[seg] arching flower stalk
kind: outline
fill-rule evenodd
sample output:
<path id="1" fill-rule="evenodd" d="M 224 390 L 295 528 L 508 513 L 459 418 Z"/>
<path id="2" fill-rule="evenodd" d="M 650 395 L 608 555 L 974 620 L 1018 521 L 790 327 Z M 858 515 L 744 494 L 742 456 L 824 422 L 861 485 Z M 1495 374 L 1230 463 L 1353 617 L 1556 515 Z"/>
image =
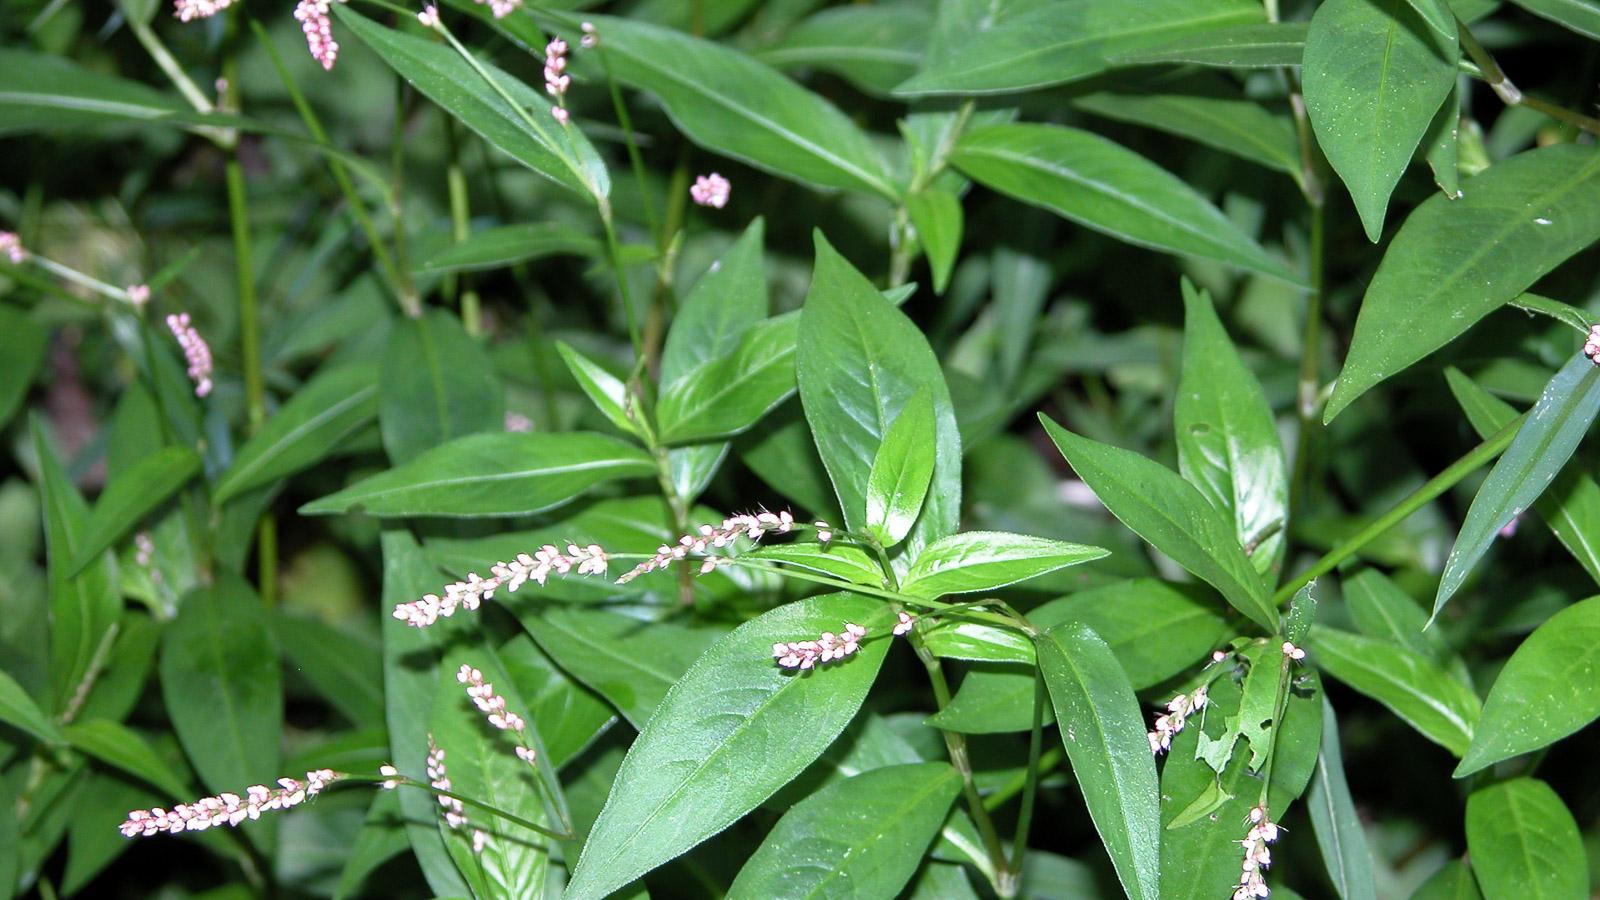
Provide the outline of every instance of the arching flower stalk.
<path id="1" fill-rule="evenodd" d="M 500 588 L 511 594 L 529 580 L 543 586 L 551 573 L 565 575 L 574 570 L 581 575 L 605 575 L 609 556 L 600 546 L 592 544 L 584 547 L 568 543 L 565 554 L 554 545 L 546 545 L 532 554 L 520 554 L 511 561 L 496 562 L 491 568 L 492 577 L 486 579 L 475 573 L 469 573 L 466 579 L 446 586 L 442 595 L 429 594 L 416 601 L 398 604 L 393 611 L 393 616 L 413 627 L 427 627 L 442 617 L 450 617 L 459 609 L 476 610 L 483 600 L 490 599 Z"/>
<path id="2" fill-rule="evenodd" d="M 466 692 L 480 711 L 485 713 L 488 722 L 495 728 L 513 733 L 519 741 L 515 751 L 518 758 L 531 765 L 536 765 L 537 756 L 528 739 L 525 720 L 519 715 L 509 710 L 505 698 L 495 693 L 492 683 L 485 682 L 481 670 L 464 663 L 457 672 L 457 680 L 466 686 Z"/>
<path id="3" fill-rule="evenodd" d="M 655 554 L 618 579 L 618 584 L 624 584 L 640 576 L 693 556 L 711 558 L 709 550 L 727 548 L 742 535 L 753 541 L 759 541 L 768 533 L 787 534 L 794 528 L 795 522 L 792 514 L 787 511 L 765 512 L 751 514 L 739 514 L 726 518 L 719 526 L 700 524 L 693 533 L 681 535 L 675 544 L 662 544 Z M 700 568 L 703 575 L 722 563 L 708 562 Z"/>
<path id="4" fill-rule="evenodd" d="M 318 794 L 330 784 L 342 777 L 343 773 L 322 769 L 306 773 L 305 782 L 288 777 L 278 779 L 278 788 L 255 785 L 246 788 L 244 795 L 224 793 L 211 797 L 205 797 L 188 804 L 179 804 L 170 810 L 159 807 L 131 811 L 118 828 L 125 837 L 148 837 L 163 832 L 172 834 L 203 830 L 217 826 L 236 826 L 244 821 L 258 819 L 262 813 L 291 808 Z"/>

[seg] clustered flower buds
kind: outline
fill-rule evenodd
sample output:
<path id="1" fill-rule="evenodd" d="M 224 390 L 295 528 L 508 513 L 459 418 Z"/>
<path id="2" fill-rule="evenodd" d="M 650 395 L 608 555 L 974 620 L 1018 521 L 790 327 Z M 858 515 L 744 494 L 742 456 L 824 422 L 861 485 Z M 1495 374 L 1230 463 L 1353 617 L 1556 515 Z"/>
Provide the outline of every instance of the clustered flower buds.
<path id="1" fill-rule="evenodd" d="M 593 22 L 584 21 L 581 25 L 582 36 L 580 40 L 580 46 L 586 49 L 591 49 L 598 45 L 599 41 L 599 37 Z"/>
<path id="2" fill-rule="evenodd" d="M 1584 355 L 1597 365 L 1600 365 L 1600 323 L 1591 324 L 1583 350 Z M 3 235 L 0 235 L 0 246 L 3 246 Z"/>
<path id="3" fill-rule="evenodd" d="M 833 535 L 831 525 L 823 520 L 816 520 L 814 524 L 819 542 L 825 544 L 829 543 L 832 539 Z"/>
<path id="4" fill-rule="evenodd" d="M 385 790 L 392 790 L 398 787 L 399 783 L 398 777 L 399 775 L 397 768 L 389 764 L 384 764 L 379 767 L 379 773 L 387 779 L 380 783 L 380 787 Z"/>
<path id="5" fill-rule="evenodd" d="M 776 513 L 739 514 L 726 518 L 720 526 L 702 524 L 692 533 L 680 536 L 676 545 L 662 544 L 654 555 L 618 579 L 618 583 L 626 583 L 638 577 L 692 555 L 705 556 L 711 548 L 723 548 L 733 543 L 742 534 L 757 542 L 769 531 L 783 534 L 791 531 L 794 524 L 793 516 L 787 510 Z M 718 563 L 701 566 L 702 574 L 711 571 Z"/>
<path id="6" fill-rule="evenodd" d="M 865 629 L 853 623 L 845 623 L 842 633 L 836 635 L 831 632 L 824 632 L 815 640 L 773 643 L 773 655 L 778 665 L 785 668 L 808 670 L 819 664 L 846 658 L 859 650 L 859 642 L 867 633 Z"/>
<path id="7" fill-rule="evenodd" d="M 1207 685 L 1202 685 L 1191 694 L 1177 694 L 1166 706 L 1166 712 L 1156 718 L 1153 729 L 1147 735 L 1152 753 L 1158 755 L 1169 750 L 1173 739 L 1185 726 L 1187 717 L 1205 708 L 1208 703 Z"/>
<path id="8" fill-rule="evenodd" d="M 698 176 L 690 189 L 691 197 L 696 204 L 721 209 L 727 204 L 732 185 L 726 178 L 715 172 L 708 175 Z"/>
<path id="9" fill-rule="evenodd" d="M 474 0 L 481 5 L 487 4 L 490 8 L 492 15 L 497 19 L 503 18 L 513 12 L 522 5 L 522 0 Z"/>
<path id="10" fill-rule="evenodd" d="M 168 316 L 166 321 L 171 331 L 184 352 L 188 365 L 187 374 L 195 383 L 195 395 L 203 398 L 209 394 L 213 386 L 211 378 L 213 371 L 213 363 L 210 348 L 204 339 L 192 325 L 188 313 L 184 312 Z"/>
<path id="11" fill-rule="evenodd" d="M 149 568 L 152 563 L 155 549 L 153 541 L 147 532 L 142 531 L 135 534 L 134 540 L 136 552 L 135 557 L 136 564 L 142 568 Z"/>
<path id="12" fill-rule="evenodd" d="M 233 0 L 175 0 L 175 14 L 181 21 L 186 22 L 199 18 L 209 17 L 231 6 Z"/>
<path id="13" fill-rule="evenodd" d="M 504 416 L 504 430 L 509 432 L 526 433 L 531 432 L 533 428 L 533 422 L 528 416 L 512 411 L 507 411 Z"/>
<path id="14" fill-rule="evenodd" d="M 1306 653 L 1304 649 L 1298 647 L 1291 642 L 1285 641 L 1281 646 L 1282 653 L 1292 661 L 1301 661 L 1305 659 Z"/>
<path id="15" fill-rule="evenodd" d="M 151 292 L 149 287 L 143 283 L 126 286 L 125 291 L 129 300 L 136 309 L 142 309 L 148 302 Z"/>
<path id="16" fill-rule="evenodd" d="M 426 770 L 432 787 L 445 792 L 451 789 L 451 782 L 448 777 L 445 761 L 445 751 L 436 745 L 430 734 L 428 753 L 426 759 Z M 458 828 L 467 822 L 462 802 L 455 798 L 441 795 L 436 798 L 443 809 L 445 822 L 451 828 Z"/>
<path id="17" fill-rule="evenodd" d="M 302 23 L 302 30 L 306 38 L 310 55 L 327 70 L 331 70 L 335 64 L 340 47 L 332 38 L 330 10 L 332 0 L 299 0 L 294 12 L 294 18 Z"/>
<path id="18" fill-rule="evenodd" d="M 417 14 L 418 21 L 424 26 L 430 28 L 437 27 L 440 23 L 437 6 L 431 4 L 427 4 L 422 11 Z"/>
<path id="19" fill-rule="evenodd" d="M 893 629 L 894 636 L 902 636 L 908 633 L 913 629 L 915 622 L 915 618 L 905 612 L 898 613 L 898 620 Z"/>
<path id="20" fill-rule="evenodd" d="M 4 253 L 12 264 L 20 265 L 27 257 L 27 251 L 22 247 L 19 237 L 15 233 L 7 231 L 0 231 L 0 253 Z"/>
<path id="21" fill-rule="evenodd" d="M 159 807 L 147 810 L 132 810 L 118 828 L 125 837 L 150 836 L 163 832 L 175 834 L 187 831 L 197 831 L 220 825 L 236 826 L 244 821 L 258 819 L 263 812 L 291 808 L 318 794 L 342 775 L 331 770 L 324 769 L 306 773 L 306 781 L 286 777 L 278 780 L 278 788 L 270 789 L 263 785 L 255 785 L 246 789 L 244 796 L 228 793 L 202 798 L 191 804 L 180 804 L 169 811 Z"/>
<path id="22" fill-rule="evenodd" d="M 546 545 L 531 555 L 525 553 L 508 562 L 497 562 L 491 568 L 494 577 L 486 579 L 470 572 L 466 579 L 446 586 L 442 597 L 431 593 L 416 602 L 397 604 L 392 616 L 413 627 L 427 627 L 442 617 L 451 617 L 459 607 L 472 611 L 502 587 L 508 592 L 513 592 L 530 580 L 542 586 L 552 571 L 564 576 L 574 569 L 581 575 L 602 575 L 606 572 L 608 556 L 602 548 L 593 544 L 583 547 L 568 543 L 565 554 L 553 545 Z"/>
<path id="23" fill-rule="evenodd" d="M 569 117 L 563 99 L 572 79 L 566 73 L 568 44 L 560 38 L 554 38 L 546 45 L 544 73 L 546 92 L 557 101 L 551 111 L 554 118 L 562 124 L 566 124 Z"/>
<path id="24" fill-rule="evenodd" d="M 1238 842 L 1244 849 L 1240 880 L 1232 895 L 1232 900 L 1249 900 L 1268 897 L 1270 893 L 1262 873 L 1272 863 L 1269 845 L 1277 841 L 1280 829 L 1270 818 L 1267 809 L 1259 804 L 1248 812 L 1248 821 L 1251 826 L 1246 838 Z"/>

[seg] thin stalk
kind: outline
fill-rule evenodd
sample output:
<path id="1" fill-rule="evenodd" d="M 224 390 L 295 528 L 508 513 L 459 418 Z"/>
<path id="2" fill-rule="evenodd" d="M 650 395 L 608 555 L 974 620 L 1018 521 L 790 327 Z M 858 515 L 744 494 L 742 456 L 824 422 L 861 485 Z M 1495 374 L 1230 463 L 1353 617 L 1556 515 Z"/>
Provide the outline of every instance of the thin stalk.
<path id="1" fill-rule="evenodd" d="M 1507 106 L 1522 105 L 1591 134 L 1600 135 L 1600 120 L 1524 94 L 1509 78 L 1490 53 L 1475 39 L 1466 23 L 1457 18 L 1459 36 L 1461 45 L 1481 71 L 1481 77 Z"/>
<path id="2" fill-rule="evenodd" d="M 897 209 L 890 233 L 891 247 L 888 277 L 888 288 L 896 288 L 905 284 L 908 278 L 912 260 L 909 217 L 906 206 L 902 203 Z"/>
<path id="3" fill-rule="evenodd" d="M 688 505 L 677 490 L 673 481 L 667 448 L 659 445 L 654 439 L 654 428 L 645 430 L 650 443 L 650 452 L 655 461 L 658 485 L 673 517 L 676 533 L 685 535 L 690 529 Z M 685 606 L 693 603 L 693 579 L 692 562 L 686 559 L 677 567 L 680 600 Z"/>
<path id="4" fill-rule="evenodd" d="M 666 238 L 656 214 L 647 186 L 646 172 L 637 143 L 633 127 L 619 85 L 613 75 L 604 43 L 602 40 L 596 47 L 601 65 L 605 75 L 610 96 L 618 123 L 622 131 L 631 166 L 636 180 L 646 218 L 651 232 L 664 248 Z"/>
<path id="5" fill-rule="evenodd" d="M 405 147 L 404 133 L 407 111 L 408 86 L 403 79 L 397 78 L 395 84 L 394 118 L 391 143 L 391 186 L 390 190 L 391 216 L 397 268 L 409 282 L 411 269 L 410 262 L 409 239 L 404 217 Z M 412 305 L 404 311 L 413 318 L 418 318 L 423 314 L 420 299 L 414 297 Z"/>
<path id="6" fill-rule="evenodd" d="M 168 49 L 147 23 L 129 17 L 127 21 L 130 29 L 152 59 L 196 112 L 203 114 L 210 114 L 216 111 L 211 101 L 187 75 Z M 237 143 L 237 134 L 233 129 L 208 126 L 199 126 L 193 130 L 225 149 L 230 149 Z"/>
<path id="7" fill-rule="evenodd" d="M 1270 789 L 1273 769 L 1281 731 L 1275 729 L 1262 769 L 1261 786 L 1257 805 L 1264 809 L 1269 818 L 1271 814 L 1270 799 Z M 1275 700 L 1273 723 L 1283 723 L 1291 679 L 1290 673 L 1293 661 L 1287 654 L 1279 653 L 1281 660 L 1279 678 Z"/>
<path id="8" fill-rule="evenodd" d="M 1017 774 L 1013 778 L 994 790 L 984 798 L 984 806 L 991 811 L 998 809 L 1026 788 L 1028 773 L 1024 771 Z M 1052 770 L 1062 762 L 1065 756 L 1063 747 L 1052 747 L 1041 754 L 1037 771 L 1041 774 Z"/>
<path id="9" fill-rule="evenodd" d="M 1035 667 L 1035 690 L 1033 722 L 1030 733 L 1028 762 L 1025 772 L 1025 779 L 1012 850 L 1010 871 L 1013 879 L 1019 881 L 1023 869 L 1039 779 L 1042 748 L 1042 734 L 1044 711 L 1048 698 L 1041 670 Z"/>
<path id="10" fill-rule="evenodd" d="M 1320 391 L 1319 359 L 1325 274 L 1325 212 L 1323 204 L 1307 195 L 1310 224 L 1310 288 L 1307 297 L 1297 395 L 1298 426 L 1293 476 L 1290 483 L 1290 513 L 1291 519 L 1303 508 L 1309 489 L 1310 461 L 1313 437 L 1322 428 L 1318 415 Z"/>
<path id="11" fill-rule="evenodd" d="M 619 293 L 632 346 L 637 360 L 643 361 L 645 357 L 641 334 L 634 310 L 627 274 L 622 264 L 619 244 L 609 204 L 602 202 L 600 208 L 600 215 L 605 234 L 608 260 L 618 285 Z"/>
<path id="12" fill-rule="evenodd" d="M 1472 472 L 1486 464 L 1505 450 L 1527 416 L 1523 414 L 1492 435 L 1359 531 L 1329 551 L 1309 568 L 1281 587 L 1272 597 L 1276 606 L 1288 601 L 1302 587 L 1321 575 L 1331 571 L 1370 542 L 1452 487 Z"/>
<path id="13" fill-rule="evenodd" d="M 31 261 L 52 274 L 66 281 L 74 283 L 106 298 L 134 306 L 133 301 L 125 290 L 96 279 L 91 276 L 42 256 L 30 252 L 26 261 Z"/>
<path id="14" fill-rule="evenodd" d="M 456 244 L 464 242 L 470 236 L 470 211 L 465 177 L 459 159 L 459 138 L 456 123 L 452 117 L 446 116 L 445 121 L 448 153 L 447 184 L 452 225 L 452 238 Z M 465 331 L 470 335 L 478 337 L 482 332 L 479 294 L 471 286 L 465 273 L 452 273 L 451 291 L 459 288 L 460 313 Z"/>

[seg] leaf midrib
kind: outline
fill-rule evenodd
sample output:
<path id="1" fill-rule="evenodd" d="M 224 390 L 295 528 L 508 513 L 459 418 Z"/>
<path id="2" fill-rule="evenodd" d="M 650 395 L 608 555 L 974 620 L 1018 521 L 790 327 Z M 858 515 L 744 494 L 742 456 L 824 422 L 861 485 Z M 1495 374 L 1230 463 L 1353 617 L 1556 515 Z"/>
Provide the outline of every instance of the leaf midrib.
<path id="1" fill-rule="evenodd" d="M 346 504 L 369 503 L 374 499 L 409 491 L 425 491 L 448 487 L 537 477 L 600 469 L 636 466 L 648 467 L 648 460 L 619 458 L 614 458 L 573 463 L 550 467 L 457 477 L 430 481 L 413 482 L 389 488 L 383 488 L 355 495 L 345 500 Z"/>
<path id="2" fill-rule="evenodd" d="M 218 493 L 231 496 L 237 493 L 239 489 L 227 490 L 232 485 L 247 481 L 270 461 L 284 452 L 283 448 L 290 446 L 307 434 L 336 417 L 348 409 L 366 400 L 378 391 L 377 384 L 369 384 L 346 396 L 285 433 L 283 438 L 268 445 L 258 454 L 230 472 L 218 487 Z M 351 429 L 357 426 L 360 422 L 352 424 Z"/>
<path id="3" fill-rule="evenodd" d="M 808 892 L 802 896 L 802 900 L 827 896 L 824 888 L 838 878 L 845 877 L 845 863 L 857 852 L 864 852 L 873 845 L 883 840 L 893 829 L 893 825 L 930 795 L 943 788 L 945 782 L 959 775 L 953 769 L 940 773 L 940 778 L 928 780 L 920 790 L 908 795 L 908 799 L 885 812 L 878 820 L 879 825 L 861 839 L 849 844 L 841 857 L 828 867 L 828 874 L 814 884 Z"/>

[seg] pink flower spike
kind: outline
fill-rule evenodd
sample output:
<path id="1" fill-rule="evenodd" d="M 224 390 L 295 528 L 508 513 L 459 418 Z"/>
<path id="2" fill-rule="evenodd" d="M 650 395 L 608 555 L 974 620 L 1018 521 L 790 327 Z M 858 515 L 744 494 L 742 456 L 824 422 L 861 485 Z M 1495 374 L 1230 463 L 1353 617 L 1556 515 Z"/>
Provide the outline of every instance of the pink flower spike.
<path id="1" fill-rule="evenodd" d="M 175 14 L 180 21 L 187 22 L 200 18 L 207 18 L 224 10 L 232 4 L 233 0 L 175 0 Z"/>
<path id="2" fill-rule="evenodd" d="M 442 596 L 430 593 L 419 600 L 396 605 L 393 617 L 413 627 L 427 627 L 442 617 L 450 617 L 459 609 L 476 610 L 483 600 L 491 599 L 496 590 L 504 589 L 510 594 L 530 580 L 542 586 L 552 571 L 563 576 L 575 569 L 579 575 L 604 575 L 609 557 L 602 548 L 594 544 L 583 547 L 569 542 L 564 553 L 553 545 L 546 545 L 532 554 L 522 553 L 509 562 L 497 562 L 490 568 L 494 576 L 487 579 L 470 572 L 466 579 L 446 586 Z"/>
<path id="3" fill-rule="evenodd" d="M 333 0 L 299 0 L 294 12 L 294 18 L 302 23 L 302 30 L 306 38 L 310 55 L 327 70 L 331 70 L 335 64 L 340 46 L 332 39 L 330 10 Z"/>
<path id="4" fill-rule="evenodd" d="M 518 9 L 522 4 L 522 0 L 474 0 L 481 5 L 488 5 L 493 16 L 497 19 L 503 18 Z"/>
<path id="5" fill-rule="evenodd" d="M 898 613 L 898 621 L 893 630 L 894 636 L 902 636 L 908 633 L 913 629 L 916 619 L 905 612 Z"/>
<path id="6" fill-rule="evenodd" d="M 720 209 L 726 205 L 731 189 L 730 181 L 714 172 L 708 175 L 698 176 L 690 190 L 691 196 L 695 203 L 702 206 L 709 206 Z"/>
<path id="7" fill-rule="evenodd" d="M 204 339 L 192 325 L 188 312 L 167 316 L 167 324 L 184 353 L 188 364 L 187 374 L 195 383 L 195 395 L 204 399 L 212 389 L 213 362 L 210 348 Z"/>
<path id="8" fill-rule="evenodd" d="M 773 656 L 779 667 L 803 670 L 811 669 L 820 664 L 841 660 L 857 652 L 860 640 L 866 636 L 866 629 L 852 623 L 846 623 L 842 633 L 823 632 L 817 639 L 794 642 L 781 642 L 773 644 Z"/>
<path id="9" fill-rule="evenodd" d="M 118 828 L 125 838 L 148 837 L 162 832 L 175 834 L 187 831 L 197 831 L 220 825 L 235 826 L 244 821 L 258 819 L 262 812 L 287 809 L 317 795 L 329 785 L 343 777 L 342 773 L 322 769 L 306 773 L 305 782 L 290 778 L 278 779 L 279 788 L 274 790 L 258 784 L 247 788 L 244 797 L 230 792 L 203 798 L 189 804 L 178 804 L 170 810 L 158 807 L 147 810 L 132 810 Z"/>
<path id="10" fill-rule="evenodd" d="M 558 105 L 552 107 L 551 112 L 552 116 L 559 124 L 566 125 L 569 121 L 569 113 L 567 109 Z"/>
<path id="11" fill-rule="evenodd" d="M 7 231 L 0 231 L 0 253 L 4 253 L 12 264 L 20 265 L 27 259 L 27 251 L 22 247 L 19 237 L 15 233 Z"/>
<path id="12" fill-rule="evenodd" d="M 417 14 L 418 21 L 426 27 L 433 28 L 437 27 L 440 23 L 437 7 L 433 3 L 425 6 L 423 10 Z"/>

